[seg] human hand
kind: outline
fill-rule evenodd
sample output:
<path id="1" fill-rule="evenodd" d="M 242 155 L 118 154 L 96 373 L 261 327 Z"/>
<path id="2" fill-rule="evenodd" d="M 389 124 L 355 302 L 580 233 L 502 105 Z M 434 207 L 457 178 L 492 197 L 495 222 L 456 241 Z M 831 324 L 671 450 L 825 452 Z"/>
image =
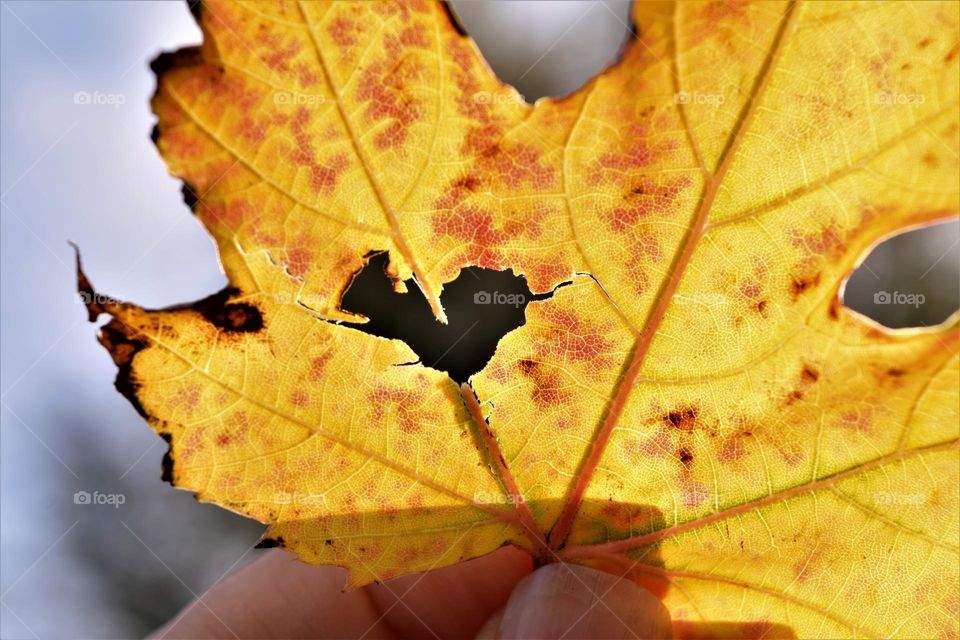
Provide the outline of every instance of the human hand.
<path id="1" fill-rule="evenodd" d="M 630 581 L 581 566 L 552 564 L 533 572 L 528 554 L 506 547 L 484 557 L 423 574 L 412 575 L 342 593 L 346 573 L 342 569 L 312 566 L 296 561 L 292 555 L 275 549 L 218 584 L 151 636 L 155 638 L 475 638 L 671 638 L 670 616 L 657 598 Z"/>

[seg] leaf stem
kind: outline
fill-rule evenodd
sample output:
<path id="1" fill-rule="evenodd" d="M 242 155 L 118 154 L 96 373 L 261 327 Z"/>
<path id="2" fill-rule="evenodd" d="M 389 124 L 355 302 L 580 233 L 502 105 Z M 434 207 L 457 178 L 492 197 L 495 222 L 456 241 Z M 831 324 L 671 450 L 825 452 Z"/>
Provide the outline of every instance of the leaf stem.
<path id="1" fill-rule="evenodd" d="M 706 229 L 707 220 L 724 178 L 749 127 L 781 53 L 796 16 L 795 3 L 791 3 L 785 13 L 771 50 L 764 64 L 758 72 L 751 98 L 745 105 L 722 156 L 718 170 L 707 183 L 691 225 L 675 258 L 667 279 L 662 285 L 653 308 L 638 336 L 630 361 L 611 401 L 606 415 L 582 464 L 563 510 L 548 535 L 550 549 L 559 549 L 563 547 L 586 491 L 619 418 L 622 413 L 637 377 L 645 361 L 653 340 L 696 248 Z"/>
<path id="2" fill-rule="evenodd" d="M 895 452 L 816 481 L 803 484 L 739 505 L 710 514 L 706 516 L 639 536 L 593 545 L 568 546 L 557 553 L 563 560 L 584 559 L 594 557 L 605 557 L 611 554 L 622 554 L 642 546 L 655 544 L 664 539 L 706 526 L 740 514 L 786 500 L 801 494 L 828 488 L 845 479 L 915 456 L 960 448 L 960 441 L 954 440 L 912 450 L 905 453 Z"/>
<path id="3" fill-rule="evenodd" d="M 484 446 L 488 461 L 502 487 L 516 509 L 516 513 L 527 537 L 532 544 L 535 564 L 540 565 L 556 561 L 556 555 L 549 548 L 543 533 L 518 487 L 500 448 L 496 437 L 482 413 L 477 397 L 469 384 L 463 383 L 460 387 L 461 395 L 477 429 L 480 443 Z"/>

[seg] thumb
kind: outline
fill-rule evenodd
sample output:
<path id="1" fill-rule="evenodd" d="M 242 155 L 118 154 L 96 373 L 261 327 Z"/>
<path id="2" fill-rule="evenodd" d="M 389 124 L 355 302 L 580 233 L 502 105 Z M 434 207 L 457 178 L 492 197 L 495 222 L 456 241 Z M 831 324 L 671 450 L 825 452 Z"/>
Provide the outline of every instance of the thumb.
<path id="1" fill-rule="evenodd" d="M 631 581 L 584 566 L 557 563 L 542 567 L 520 581 L 503 609 L 487 621 L 477 638 L 506 640 L 523 639 L 625 639 L 629 638 L 654 639 L 672 639 L 671 621 L 667 610 L 658 598 Z"/>

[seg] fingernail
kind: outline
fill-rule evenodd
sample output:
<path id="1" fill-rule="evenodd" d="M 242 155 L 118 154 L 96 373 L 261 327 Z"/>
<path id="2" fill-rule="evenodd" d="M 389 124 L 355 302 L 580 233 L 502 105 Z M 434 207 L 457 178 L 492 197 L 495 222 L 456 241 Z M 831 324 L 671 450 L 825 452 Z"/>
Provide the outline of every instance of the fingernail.
<path id="1" fill-rule="evenodd" d="M 504 640 L 540 638 L 597 639 L 645 638 L 668 639 L 672 637 L 671 624 L 667 610 L 657 598 L 631 581 L 583 566 L 557 563 L 540 568 L 519 583 L 507 603 L 500 626 L 500 637 Z"/>

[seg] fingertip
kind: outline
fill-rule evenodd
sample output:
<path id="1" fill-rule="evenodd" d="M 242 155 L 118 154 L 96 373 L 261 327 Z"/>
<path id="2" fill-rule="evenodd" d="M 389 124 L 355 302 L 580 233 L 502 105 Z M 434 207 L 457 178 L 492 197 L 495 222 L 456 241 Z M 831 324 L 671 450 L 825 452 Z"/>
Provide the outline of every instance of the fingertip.
<path id="1" fill-rule="evenodd" d="M 506 547 L 484 556 L 422 574 L 411 575 L 345 592 L 346 572 L 342 568 L 314 566 L 298 561 L 294 555 L 280 550 L 266 551 L 261 557 L 210 588 L 202 597 L 192 602 L 176 617 L 151 637 L 178 638 L 296 637 L 336 638 L 398 634 L 407 637 L 425 637 L 432 633 L 441 637 L 472 637 L 494 611 L 502 608 L 518 582 L 533 570 L 530 554 L 512 547 Z"/>
<path id="2" fill-rule="evenodd" d="M 508 601 L 499 624 L 499 636 L 484 626 L 485 637 L 498 637 L 504 640 L 516 638 L 645 638 L 666 639 L 673 638 L 669 613 L 659 599 L 633 582 L 613 575 L 583 566 L 557 563 L 542 567 L 520 582 Z"/>
<path id="3" fill-rule="evenodd" d="M 533 570 L 530 554 L 514 547 L 503 547 L 487 555 L 422 574 L 415 574 L 368 587 L 371 599 L 380 610 L 390 611 L 389 621 L 391 627 L 407 637 L 429 637 L 433 634 L 442 637 L 473 637 L 493 613 L 504 606 L 517 584 Z"/>
<path id="4" fill-rule="evenodd" d="M 486 622 L 475 637 L 475 640 L 500 640 L 500 627 L 505 609 L 501 608 L 494 613 Z"/>

